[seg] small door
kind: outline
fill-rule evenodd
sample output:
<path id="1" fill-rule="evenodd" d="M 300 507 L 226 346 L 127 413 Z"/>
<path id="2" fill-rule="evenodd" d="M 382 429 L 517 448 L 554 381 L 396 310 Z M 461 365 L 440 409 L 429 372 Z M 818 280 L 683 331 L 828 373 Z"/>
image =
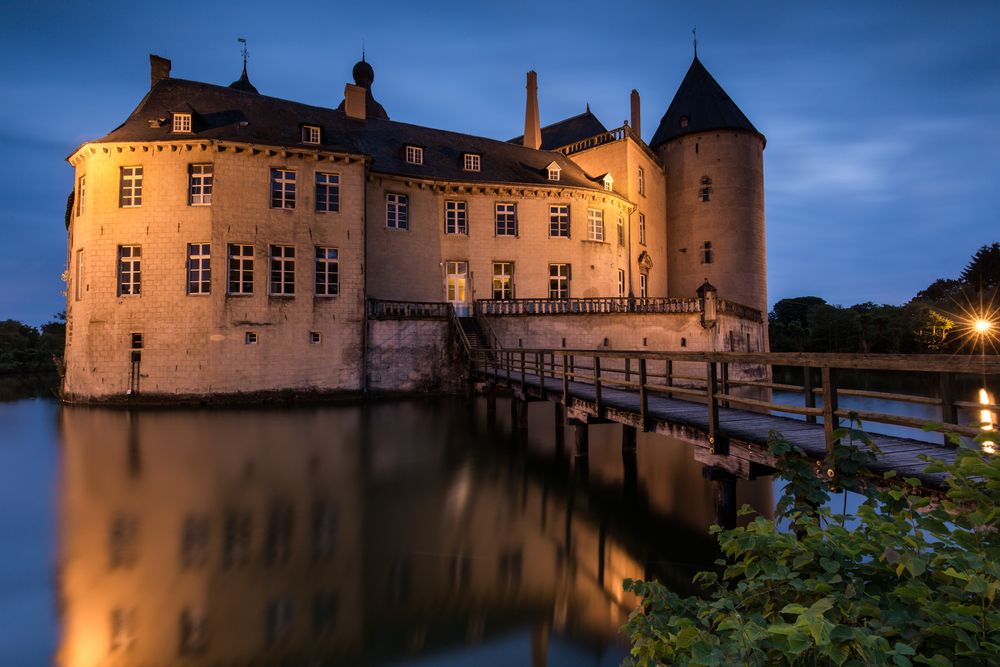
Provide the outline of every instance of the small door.
<path id="1" fill-rule="evenodd" d="M 465 317 L 469 315 L 469 307 L 467 299 L 468 266 L 467 262 L 461 261 L 448 261 L 446 264 L 447 275 L 446 282 L 446 287 L 447 301 L 453 305 L 459 317 Z"/>

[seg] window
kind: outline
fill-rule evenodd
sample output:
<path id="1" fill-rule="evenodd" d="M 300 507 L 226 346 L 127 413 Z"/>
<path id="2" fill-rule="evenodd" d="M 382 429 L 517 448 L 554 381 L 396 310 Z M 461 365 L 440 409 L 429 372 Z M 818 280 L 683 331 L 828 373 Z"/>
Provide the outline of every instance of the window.
<path id="1" fill-rule="evenodd" d="M 339 256 L 338 249 L 329 247 L 316 247 L 315 274 L 315 297 L 336 297 L 339 292 Z"/>
<path id="2" fill-rule="evenodd" d="M 550 219 L 550 226 L 549 233 L 550 237 L 558 237 L 569 238 L 570 234 L 570 222 L 569 205 L 550 205 L 549 209 Z"/>
<path id="3" fill-rule="evenodd" d="M 173 113 L 172 131 L 175 132 L 191 133 L 192 129 L 192 115 L 189 113 Z"/>
<path id="4" fill-rule="evenodd" d="M 118 249 L 118 296 L 139 295 L 141 286 L 141 245 L 120 245 Z"/>
<path id="5" fill-rule="evenodd" d="M 253 277 L 254 271 L 253 246 L 245 244 L 228 244 L 228 293 L 232 295 L 253 295 Z"/>
<path id="6" fill-rule="evenodd" d="M 265 561 L 269 566 L 285 564 L 290 559 L 292 545 L 293 511 L 289 505 L 275 505 L 270 508 L 265 539 Z"/>
<path id="7" fill-rule="evenodd" d="M 267 604 L 266 613 L 266 634 L 267 642 L 270 646 L 284 639 L 290 634 L 292 618 L 292 604 L 290 599 L 285 597 L 272 600 Z"/>
<path id="8" fill-rule="evenodd" d="M 550 165 L 548 169 L 548 180 L 553 181 L 560 181 L 561 170 L 558 166 Z"/>
<path id="9" fill-rule="evenodd" d="M 481 156 L 477 154 L 465 153 L 464 156 L 464 170 L 469 171 L 480 172 Z"/>
<path id="10" fill-rule="evenodd" d="M 497 203 L 495 211 L 495 236 L 517 236 L 516 203 Z"/>
<path id="11" fill-rule="evenodd" d="M 321 344 L 322 340 L 322 336 L 320 332 L 312 331 L 309 333 L 310 339 L 310 345 L 317 345 Z"/>
<path id="12" fill-rule="evenodd" d="M 210 294 L 211 269 L 210 264 L 210 243 L 196 243 L 188 245 L 187 274 L 187 291 L 188 295 L 205 294 Z"/>
<path id="13" fill-rule="evenodd" d="M 321 499 L 314 502 L 312 509 L 312 557 L 314 561 L 320 561 L 329 558 L 334 552 L 337 542 L 339 522 L 339 516 L 336 506 L 330 501 Z"/>
<path id="14" fill-rule="evenodd" d="M 709 202 L 712 191 L 712 179 L 706 176 L 701 178 L 701 187 L 699 191 L 699 197 L 702 202 Z"/>
<path id="15" fill-rule="evenodd" d="M 604 234 L 603 211 L 596 209 L 588 209 L 588 239 L 592 241 L 604 241 Z"/>
<path id="16" fill-rule="evenodd" d="M 388 228 L 405 230 L 408 229 L 408 196 L 402 194 L 386 193 L 386 223 Z"/>
<path id="17" fill-rule="evenodd" d="M 135 632 L 135 609 L 116 607 L 111 611 L 110 626 L 111 633 L 110 640 L 110 652 L 116 652 L 128 650 L 134 642 Z"/>
<path id="18" fill-rule="evenodd" d="M 549 299 L 558 300 L 569 299 L 570 264 L 549 264 Z"/>
<path id="19" fill-rule="evenodd" d="M 316 185 L 315 208 L 317 212 L 339 212 L 339 174 L 317 172 L 315 181 Z"/>
<path id="20" fill-rule="evenodd" d="M 625 245 L 625 235 L 624 220 L 622 216 L 617 216 L 617 239 L 618 245 L 624 247 Z"/>
<path id="21" fill-rule="evenodd" d="M 131 167 L 121 167 L 120 172 L 120 195 L 119 206 L 123 208 L 130 207 L 141 207 L 142 197 L 143 166 L 133 166 Z"/>
<path id="22" fill-rule="evenodd" d="M 295 171 L 283 169 L 271 169 L 271 208 L 286 209 L 294 209 L 296 198 L 296 175 Z"/>
<path id="23" fill-rule="evenodd" d="M 295 249 L 291 246 L 270 245 L 270 282 L 269 293 L 273 296 L 293 296 L 295 292 Z"/>
<path id="24" fill-rule="evenodd" d="M 85 288 L 84 277 L 85 279 L 84 264 L 84 250 L 79 248 L 76 252 L 76 268 L 75 291 L 76 300 L 80 300 L 84 297 Z"/>
<path id="25" fill-rule="evenodd" d="M 131 350 L 139 350 L 143 349 L 143 334 L 140 332 L 131 332 Z"/>
<path id="26" fill-rule="evenodd" d="M 224 521 L 223 542 L 223 567 L 227 569 L 245 566 L 249 563 L 251 534 L 251 516 L 249 511 L 237 510 L 231 510 L 226 513 Z M 246 344 L 256 344 L 256 332 L 246 332 Z M 252 335 L 253 343 L 249 342 Z"/>
<path id="27" fill-rule="evenodd" d="M 194 206 L 203 205 L 210 205 L 212 200 L 213 180 L 213 164 L 193 164 L 189 166 L 189 204 Z"/>
<path id="28" fill-rule="evenodd" d="M 492 298 L 495 300 L 509 300 L 514 298 L 513 271 L 513 262 L 493 262 Z"/>
<path id="29" fill-rule="evenodd" d="M 640 273 L 640 291 L 639 296 L 645 299 L 648 295 L 647 291 L 648 281 L 648 274 L 644 273 Z"/>
<path id="30" fill-rule="evenodd" d="M 645 246 L 646 242 L 646 225 L 645 216 L 643 213 L 639 213 L 638 219 L 638 223 L 639 243 Z"/>
<path id="31" fill-rule="evenodd" d="M 129 568 L 135 565 L 138 559 L 138 548 L 139 544 L 138 537 L 139 522 L 137 516 L 120 514 L 113 517 L 109 529 L 109 565 L 110 569 Z"/>
<path id="32" fill-rule="evenodd" d="M 606 191 L 613 191 L 613 185 L 614 181 L 610 174 L 606 174 L 602 180 L 603 186 Z"/>
<path id="33" fill-rule="evenodd" d="M 626 278 L 624 270 L 619 269 L 617 273 L 618 273 L 618 297 L 626 297 Z"/>
<path id="34" fill-rule="evenodd" d="M 312 145 L 320 144 L 321 132 L 320 127 L 311 125 L 302 125 L 302 143 L 307 144 L 314 144 Z"/>
<path id="35" fill-rule="evenodd" d="M 255 332 L 245 332 L 245 345 L 256 345 L 258 342 L 258 334 Z"/>
<path id="36" fill-rule="evenodd" d="M 77 214 L 78 216 L 83 214 L 85 210 L 86 198 L 86 177 L 85 175 L 78 178 L 77 197 Z"/>
<path id="37" fill-rule="evenodd" d="M 465 308 L 466 298 L 466 291 L 468 279 L 468 263 L 464 261 L 446 261 L 446 295 L 447 301 L 456 306 L 459 311 L 459 316 L 466 316 L 463 312 Z"/>
<path id="38" fill-rule="evenodd" d="M 446 234 L 467 234 L 467 202 L 463 201 L 445 201 L 446 223 Z"/>
<path id="39" fill-rule="evenodd" d="M 207 565 L 209 553 L 209 518 L 205 515 L 187 515 L 184 520 L 182 528 L 180 561 L 182 569 L 197 569 Z"/>
<path id="40" fill-rule="evenodd" d="M 638 191 L 640 195 L 645 196 L 645 181 L 644 170 L 642 167 L 638 167 L 637 183 L 638 187 Z"/>
<path id="41" fill-rule="evenodd" d="M 405 146 L 405 161 L 411 164 L 422 165 L 424 162 L 424 149 L 421 147 L 410 145 Z"/>
<path id="42" fill-rule="evenodd" d="M 701 264 L 709 264 L 713 263 L 714 255 L 713 253 L 712 242 L 706 240 L 702 245 L 700 249 L 701 259 Z"/>
<path id="43" fill-rule="evenodd" d="M 200 653 L 207 648 L 206 618 L 203 610 L 198 608 L 186 608 L 181 611 L 179 622 L 179 652 L 183 655 Z"/>
<path id="44" fill-rule="evenodd" d="M 687 128 L 689 124 L 689 118 L 686 116 L 682 116 L 680 119 L 679 123 L 681 128 Z"/>

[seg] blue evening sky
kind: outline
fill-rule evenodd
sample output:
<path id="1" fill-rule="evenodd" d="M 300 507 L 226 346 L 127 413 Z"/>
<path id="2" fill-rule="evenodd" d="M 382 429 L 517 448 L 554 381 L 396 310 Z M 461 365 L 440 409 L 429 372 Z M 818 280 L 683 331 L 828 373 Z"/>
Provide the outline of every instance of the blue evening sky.
<path id="1" fill-rule="evenodd" d="M 635 86 L 643 97 L 643 137 L 649 139 L 691 61 L 691 27 L 698 26 L 700 58 L 767 139 L 765 174 L 770 301 L 809 293 L 843 305 L 864 301 L 902 303 L 937 277 L 954 277 L 977 247 L 1000 238 L 1000 2 L 702 3 L 630 2 L 244 2 L 240 3 L 6 2 L 0 8 L 0 144 L 4 151 L 0 184 L 0 317 L 41 323 L 63 308 L 60 276 L 65 260 L 64 210 L 73 172 L 64 159 L 78 144 L 109 132 L 131 112 L 148 88 L 148 52 L 172 58 L 174 76 L 227 85 L 240 74 L 238 36 L 249 39 L 251 80 L 265 94 L 330 107 L 338 105 L 364 40 L 377 77 L 373 90 L 393 119 L 503 139 L 523 132 L 524 71 L 536 68 L 543 125 L 583 111 L 586 102 L 609 128 L 628 118 L 628 92 Z"/>

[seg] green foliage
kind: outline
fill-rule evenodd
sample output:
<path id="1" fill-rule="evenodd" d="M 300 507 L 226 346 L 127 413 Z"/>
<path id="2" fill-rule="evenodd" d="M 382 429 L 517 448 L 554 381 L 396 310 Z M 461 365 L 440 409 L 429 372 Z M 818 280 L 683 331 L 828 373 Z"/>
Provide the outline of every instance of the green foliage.
<path id="1" fill-rule="evenodd" d="M 55 321 L 44 324 L 39 330 L 14 320 L 0 321 L 0 374 L 54 372 L 58 361 L 62 358 L 65 338 L 65 321 Z M 64 320 L 66 314 L 60 313 L 57 318 Z"/>
<path id="2" fill-rule="evenodd" d="M 927 471 L 949 474 L 946 495 L 934 498 L 916 493 L 917 479 L 899 480 L 890 475 L 877 488 L 861 471 L 876 453 L 868 436 L 854 429 L 839 430 L 843 452 L 817 466 L 778 434 L 772 434 L 770 450 L 781 457 L 780 476 L 787 482 L 778 505 L 776 522 L 757 515 L 746 527 L 725 531 L 713 526 L 722 552 L 718 571 L 700 573 L 694 579 L 705 587 L 705 597 L 679 597 L 658 583 L 627 580 L 624 587 L 643 599 L 625 626 L 633 643 L 628 665 L 958 665 L 996 664 L 1000 647 L 1000 458 L 967 446 L 959 448 L 954 464 L 931 463 Z M 854 516 L 835 515 L 827 506 L 831 487 L 860 491 L 866 498 Z"/>
<path id="3" fill-rule="evenodd" d="M 976 289 L 983 290 L 995 289 L 1000 286 L 1000 243 L 996 242 L 989 245 L 985 245 L 978 249 L 960 275 L 960 280 Z"/>

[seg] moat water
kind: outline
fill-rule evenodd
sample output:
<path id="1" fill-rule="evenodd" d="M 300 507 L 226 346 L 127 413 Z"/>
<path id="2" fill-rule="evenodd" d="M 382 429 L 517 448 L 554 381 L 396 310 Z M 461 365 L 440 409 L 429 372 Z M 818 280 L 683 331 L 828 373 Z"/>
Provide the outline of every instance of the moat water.
<path id="1" fill-rule="evenodd" d="M 559 447 L 552 404 L 531 403 L 527 440 L 512 433 L 508 401 L 499 399 L 495 425 L 490 429 L 484 400 L 403 400 L 288 408 L 135 410 L 62 407 L 44 382 L 22 381 L 0 385 L 0 536 L 0 665 L 302 664 L 307 665 L 618 665 L 629 649 L 620 628 L 637 602 L 622 590 L 623 578 L 656 577 L 679 592 L 694 593 L 690 577 L 717 557 L 707 527 L 714 522 L 713 490 L 687 444 L 640 432 L 635 456 L 623 455 L 619 425 L 591 426 L 589 458 L 574 458 L 571 427 Z M 738 501 L 769 515 L 773 507 L 773 482 L 767 478 L 738 484 Z M 859 409 L 895 409 L 869 399 L 853 399 Z M 926 406 L 908 406 L 910 413 L 936 419 Z M 935 437 L 899 428 L 899 435 Z"/>
<path id="2" fill-rule="evenodd" d="M 133 410 L 62 407 L 39 385 L 8 389 L 0 406 L 0 523 L 4 546 L 0 568 L 0 664 L 7 665 L 293 664 L 314 665 L 618 665 L 628 650 L 621 628 L 636 601 L 622 591 L 623 578 L 655 576 L 679 591 L 693 591 L 689 578 L 716 557 L 707 529 L 714 519 L 712 493 L 687 445 L 640 433 L 636 456 L 623 458 L 618 425 L 592 426 L 587 465 L 572 456 L 572 429 L 567 426 L 565 448 L 556 447 L 554 409 L 547 403 L 531 403 L 527 441 L 511 434 L 508 402 L 499 399 L 495 428 L 488 428 L 485 402 L 450 399 L 391 401 L 295 408 Z M 770 511 L 771 483 L 762 480 L 739 484 L 739 500 Z"/>

